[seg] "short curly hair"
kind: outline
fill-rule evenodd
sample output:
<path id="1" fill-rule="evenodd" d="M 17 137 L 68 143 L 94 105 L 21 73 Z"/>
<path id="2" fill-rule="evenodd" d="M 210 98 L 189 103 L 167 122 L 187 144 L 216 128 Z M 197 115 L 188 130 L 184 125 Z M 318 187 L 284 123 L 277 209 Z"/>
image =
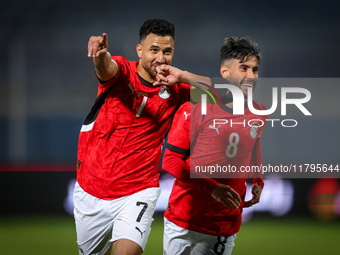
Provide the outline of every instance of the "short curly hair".
<path id="1" fill-rule="evenodd" d="M 246 62 L 250 57 L 255 56 L 257 59 L 259 64 L 261 62 L 262 58 L 260 54 L 260 49 L 258 45 L 248 37 L 231 37 L 225 39 L 224 44 L 221 48 L 220 53 L 220 63 L 221 65 L 225 64 L 225 62 L 231 59 L 236 59 L 240 60 L 241 63 Z"/>
<path id="2" fill-rule="evenodd" d="M 139 33 L 139 38 L 140 42 L 142 41 L 151 33 L 155 34 L 159 36 L 172 36 L 174 40 L 175 36 L 175 25 L 167 20 L 155 18 L 154 19 L 150 19 L 145 21 L 141 27 Z"/>

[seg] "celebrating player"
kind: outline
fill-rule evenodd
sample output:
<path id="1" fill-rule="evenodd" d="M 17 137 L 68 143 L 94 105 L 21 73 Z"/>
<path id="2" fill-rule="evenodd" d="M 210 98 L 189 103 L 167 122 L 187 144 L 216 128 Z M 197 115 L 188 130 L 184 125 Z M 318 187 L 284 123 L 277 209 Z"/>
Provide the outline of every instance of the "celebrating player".
<path id="1" fill-rule="evenodd" d="M 201 114 L 201 104 L 191 105 L 187 101 L 176 113 L 168 138 L 168 142 L 163 161 L 163 169 L 173 175 L 176 179 L 170 197 L 168 207 L 165 213 L 164 244 L 164 254 L 231 254 L 236 236 L 240 228 L 243 207 L 248 207 L 259 202 L 264 183 L 260 172 L 251 174 L 253 184 L 252 189 L 253 198 L 245 203 L 246 183 L 248 173 L 240 171 L 242 166 L 260 165 L 262 161 L 260 141 L 266 117 L 254 115 L 247 107 L 243 115 L 232 115 L 233 101 L 229 101 L 225 90 L 222 105 L 208 104 L 206 116 Z M 258 65 L 261 59 L 257 45 L 247 38 L 228 38 L 221 49 L 221 63 L 220 72 L 223 78 L 228 79 L 241 90 L 247 99 L 247 87 L 255 88 L 258 76 Z M 238 169 L 236 173 L 225 173 L 223 178 L 214 179 L 205 176 L 196 179 L 190 178 L 190 170 L 196 174 L 195 166 L 217 166 L 232 166 Z M 183 73 L 177 68 L 166 66 L 160 66 L 158 70 L 158 83 L 167 83 L 182 79 Z M 266 108 L 253 100 L 254 107 L 260 111 Z M 228 120 L 217 124 L 216 119 Z M 226 125 L 227 121 L 235 123 Z M 192 152 L 188 157 L 190 146 Z M 240 123 L 250 123 L 244 125 Z"/>
<path id="2" fill-rule="evenodd" d="M 77 239 L 80 254 L 120 254 L 142 254 L 150 232 L 153 213 L 160 193 L 159 184 L 159 175 L 157 168 L 161 154 L 161 146 L 176 108 L 189 99 L 189 85 L 179 83 L 169 87 L 163 86 L 152 86 L 156 79 L 156 67 L 162 64 L 170 65 L 174 54 L 174 41 L 175 29 L 173 24 L 165 20 L 159 19 L 152 19 L 144 22 L 139 32 L 140 40 L 136 50 L 139 58 L 138 62 L 128 61 L 122 56 L 111 56 L 108 50 L 108 36 L 104 33 L 100 36 L 92 36 L 88 43 L 88 57 L 92 57 L 99 84 L 97 98 L 81 129 L 79 139 L 77 165 L 77 181 L 74 192 L 74 215 L 76 223 Z"/>

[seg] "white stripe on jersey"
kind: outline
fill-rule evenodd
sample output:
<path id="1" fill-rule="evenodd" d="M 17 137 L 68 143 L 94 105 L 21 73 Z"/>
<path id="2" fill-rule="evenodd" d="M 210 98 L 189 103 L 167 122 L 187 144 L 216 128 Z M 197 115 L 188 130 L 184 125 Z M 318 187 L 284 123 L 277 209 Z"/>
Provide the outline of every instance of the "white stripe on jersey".
<path id="1" fill-rule="evenodd" d="M 140 117 L 140 115 L 145 106 L 148 99 L 148 97 L 147 96 L 143 96 L 143 101 L 141 105 L 136 114 L 137 117 Z"/>
<path id="2" fill-rule="evenodd" d="M 95 122 L 95 121 L 87 125 L 82 125 L 80 132 L 84 132 L 92 130 L 93 126 Z"/>

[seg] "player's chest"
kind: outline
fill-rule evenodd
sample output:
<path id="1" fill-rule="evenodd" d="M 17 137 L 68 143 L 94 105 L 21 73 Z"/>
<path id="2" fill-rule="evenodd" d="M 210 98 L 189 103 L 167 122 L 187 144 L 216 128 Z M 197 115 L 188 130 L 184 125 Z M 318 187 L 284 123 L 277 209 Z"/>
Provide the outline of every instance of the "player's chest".
<path id="1" fill-rule="evenodd" d="M 161 88 L 155 92 L 146 92 L 142 90 L 135 89 L 135 87 L 129 83 L 124 86 L 121 86 L 111 92 L 105 103 L 105 114 L 108 118 L 112 118 L 117 122 L 122 124 L 136 122 L 145 122 L 162 121 L 168 119 L 174 110 L 179 100 L 179 96 L 174 89 L 168 88 L 169 87 Z"/>
<path id="2" fill-rule="evenodd" d="M 263 121 L 259 119 L 255 119 L 250 116 L 245 116 L 220 116 L 217 118 L 208 118 L 204 121 L 199 134 L 200 140 L 204 141 L 204 143 L 213 144 L 218 147 L 224 150 L 229 146 L 236 145 L 245 150 L 250 150 L 254 145 L 257 139 L 261 136 L 263 125 Z"/>

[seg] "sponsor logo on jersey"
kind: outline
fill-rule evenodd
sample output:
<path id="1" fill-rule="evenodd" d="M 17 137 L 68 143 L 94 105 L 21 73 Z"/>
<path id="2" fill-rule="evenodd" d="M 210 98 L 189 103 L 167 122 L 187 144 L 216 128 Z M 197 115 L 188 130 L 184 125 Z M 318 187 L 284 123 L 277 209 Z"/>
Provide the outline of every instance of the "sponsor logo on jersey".
<path id="1" fill-rule="evenodd" d="M 166 86 L 164 86 L 159 90 L 158 94 L 160 98 L 164 99 L 168 99 L 171 95 L 170 89 Z"/>
<path id="2" fill-rule="evenodd" d="M 184 114 L 185 116 L 185 120 L 187 120 L 187 119 L 190 114 L 191 113 L 187 113 L 185 110 Z"/>
<path id="3" fill-rule="evenodd" d="M 218 135 L 219 133 L 219 129 L 221 126 L 220 124 L 218 127 L 212 126 L 214 125 L 209 125 L 209 128 L 217 130 L 216 131 Z"/>
<path id="4" fill-rule="evenodd" d="M 130 82 L 127 86 L 131 89 L 132 92 L 130 93 L 133 94 L 135 90 L 133 88 Z"/>
<path id="5" fill-rule="evenodd" d="M 143 231 L 143 232 L 137 227 L 134 228 L 141 233 L 141 238 L 143 238 L 143 234 L 147 231 Z"/>
<path id="6" fill-rule="evenodd" d="M 260 126 L 258 122 L 253 122 L 252 124 L 251 122 L 250 132 L 250 136 L 254 139 L 255 139 L 258 133 L 258 127 Z"/>

